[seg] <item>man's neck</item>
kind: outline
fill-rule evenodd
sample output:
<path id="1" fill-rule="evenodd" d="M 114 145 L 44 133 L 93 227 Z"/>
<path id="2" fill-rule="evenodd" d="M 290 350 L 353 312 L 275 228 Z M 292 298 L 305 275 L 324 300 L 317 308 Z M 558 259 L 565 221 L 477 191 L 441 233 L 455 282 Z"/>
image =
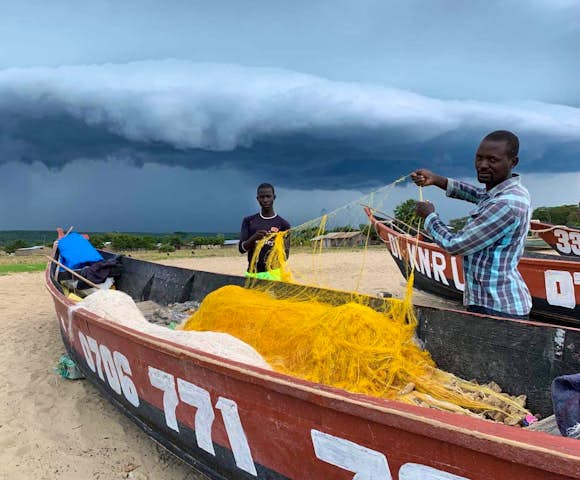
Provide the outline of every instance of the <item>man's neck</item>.
<path id="1" fill-rule="evenodd" d="M 263 217 L 270 218 L 276 216 L 274 209 L 272 207 L 270 208 L 262 208 L 261 211 L 261 216 Z"/>
<path id="2" fill-rule="evenodd" d="M 486 184 L 486 191 L 490 191 L 490 190 L 498 185 L 499 185 L 507 180 L 512 178 L 515 174 L 510 173 L 506 178 L 498 182 L 497 182 Z"/>

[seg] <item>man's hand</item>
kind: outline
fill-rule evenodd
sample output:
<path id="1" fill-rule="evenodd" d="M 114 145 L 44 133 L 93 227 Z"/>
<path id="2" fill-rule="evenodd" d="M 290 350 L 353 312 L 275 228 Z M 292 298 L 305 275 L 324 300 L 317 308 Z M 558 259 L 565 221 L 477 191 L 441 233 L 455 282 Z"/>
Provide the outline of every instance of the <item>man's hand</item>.
<path id="1" fill-rule="evenodd" d="M 424 219 L 431 213 L 435 212 L 435 208 L 433 204 L 427 201 L 425 202 L 417 202 L 416 207 L 416 212 L 415 210 L 416 215 Z"/>
<path id="2" fill-rule="evenodd" d="M 258 230 L 246 240 L 242 243 L 242 248 L 247 251 L 248 250 L 254 247 L 255 243 L 260 240 L 262 239 L 270 233 L 265 230 Z"/>
<path id="3" fill-rule="evenodd" d="M 270 233 L 265 230 L 257 230 L 248 240 L 248 242 L 256 242 L 262 239 Z"/>
<path id="4" fill-rule="evenodd" d="M 411 178 L 415 184 L 422 187 L 427 186 L 434 185 L 440 188 L 445 189 L 447 188 L 447 178 L 434 173 L 429 170 L 425 169 L 419 169 L 411 173 Z"/>

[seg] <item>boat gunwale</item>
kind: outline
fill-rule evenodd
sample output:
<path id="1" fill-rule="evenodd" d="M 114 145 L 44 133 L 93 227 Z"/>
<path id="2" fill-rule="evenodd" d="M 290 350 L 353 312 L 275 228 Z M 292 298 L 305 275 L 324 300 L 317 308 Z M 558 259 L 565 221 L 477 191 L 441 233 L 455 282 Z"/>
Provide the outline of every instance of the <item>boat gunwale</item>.
<path id="1" fill-rule="evenodd" d="M 556 264 L 571 268 L 579 268 L 580 257 L 531 253 L 527 253 L 521 256 L 519 262 L 520 266 L 523 263 L 528 264 L 532 262 L 536 264 L 543 264 L 543 265 L 556 263 Z M 459 255 L 451 255 L 434 242 L 427 242 L 409 234 L 399 232 L 374 217 L 371 212 L 371 222 L 391 232 L 398 237 L 402 237 L 405 241 L 442 253 L 453 256 L 461 256 Z M 385 239 L 380 238 L 385 243 Z"/>
<path id="2" fill-rule="evenodd" d="M 560 229 L 569 231 L 574 232 L 580 232 L 580 228 L 573 227 L 566 225 L 557 225 L 545 222 L 540 220 L 536 220 L 532 219 L 530 222 L 530 231 L 540 233 L 545 233 L 541 231 L 540 232 L 540 228 L 535 228 L 537 229 L 532 228 L 532 225 L 537 227 L 541 227 L 542 230 L 547 228 L 551 230 L 556 229 Z"/>

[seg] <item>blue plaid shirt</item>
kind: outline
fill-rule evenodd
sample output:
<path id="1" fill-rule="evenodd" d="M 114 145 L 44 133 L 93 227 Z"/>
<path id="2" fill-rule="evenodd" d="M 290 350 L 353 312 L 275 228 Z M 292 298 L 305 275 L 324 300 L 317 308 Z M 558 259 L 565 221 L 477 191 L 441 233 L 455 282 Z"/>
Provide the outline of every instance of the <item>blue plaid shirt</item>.
<path id="1" fill-rule="evenodd" d="M 477 204 L 477 208 L 472 212 L 464 228 L 455 234 L 440 220 L 436 213 L 429 214 L 425 221 L 425 229 L 442 248 L 451 254 L 463 256 L 463 264 L 465 283 L 463 305 L 477 305 L 505 313 L 517 315 L 528 315 L 531 308 L 531 295 L 517 268 L 519 260 L 522 255 L 531 217 L 530 199 L 528 191 L 521 185 L 519 176 L 515 175 L 488 191 L 453 179 L 448 179 L 447 196 L 464 200 Z"/>

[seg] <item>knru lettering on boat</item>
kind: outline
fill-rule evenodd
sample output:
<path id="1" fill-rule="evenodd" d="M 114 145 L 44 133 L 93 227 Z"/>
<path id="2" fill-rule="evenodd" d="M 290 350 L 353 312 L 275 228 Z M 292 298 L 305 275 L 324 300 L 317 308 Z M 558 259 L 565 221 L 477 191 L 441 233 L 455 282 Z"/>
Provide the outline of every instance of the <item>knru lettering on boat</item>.
<path id="1" fill-rule="evenodd" d="M 448 286 L 450 285 L 448 277 L 445 272 L 448 268 L 448 264 L 447 259 L 450 258 L 451 270 L 451 277 L 453 284 L 457 290 L 464 291 L 464 283 L 462 269 L 460 268 L 461 260 L 454 256 L 446 256 L 442 252 L 416 245 L 406 242 L 406 255 L 403 256 L 399 247 L 398 240 L 394 235 L 388 234 L 389 241 L 388 245 L 393 256 L 400 260 L 405 260 L 409 262 L 415 270 L 431 279 Z"/>

